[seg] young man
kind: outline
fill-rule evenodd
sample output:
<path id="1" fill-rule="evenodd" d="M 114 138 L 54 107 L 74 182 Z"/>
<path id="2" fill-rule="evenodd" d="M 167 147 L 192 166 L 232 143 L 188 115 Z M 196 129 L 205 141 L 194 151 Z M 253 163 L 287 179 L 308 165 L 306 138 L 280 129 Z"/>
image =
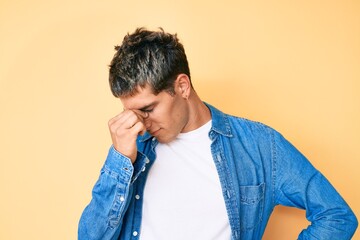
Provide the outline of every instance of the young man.
<path id="1" fill-rule="evenodd" d="M 218 240 L 241 239 L 261 239 L 272 211 L 277 204 L 305 209 L 307 218 L 312 224 L 300 233 L 299 239 L 350 239 L 357 227 L 357 220 L 350 208 L 323 175 L 313 167 L 305 157 L 276 131 L 263 124 L 228 115 L 201 101 L 192 86 L 188 64 L 184 49 L 177 36 L 166 33 L 162 30 L 154 32 L 138 28 L 134 33 L 126 35 L 121 46 L 116 47 L 117 51 L 110 65 L 110 85 L 113 94 L 121 100 L 125 110 L 109 121 L 109 127 L 113 143 L 101 172 L 99 179 L 93 189 L 92 200 L 83 212 L 79 225 L 79 239 L 127 239 L 155 240 L 214 239 Z"/>

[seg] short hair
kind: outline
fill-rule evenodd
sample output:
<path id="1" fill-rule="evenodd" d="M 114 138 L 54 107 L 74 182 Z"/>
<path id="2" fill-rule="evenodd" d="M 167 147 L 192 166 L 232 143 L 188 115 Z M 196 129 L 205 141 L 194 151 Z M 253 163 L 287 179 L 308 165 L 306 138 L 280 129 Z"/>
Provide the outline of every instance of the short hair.
<path id="1" fill-rule="evenodd" d="M 163 29 L 159 27 L 159 31 L 150 31 L 143 28 L 137 28 L 134 33 L 125 36 L 121 45 L 115 47 L 116 52 L 111 62 L 109 72 L 109 81 L 112 93 L 116 97 L 132 96 L 137 93 L 139 86 L 144 88 L 147 84 L 151 86 L 154 94 L 156 95 L 162 91 L 167 91 L 172 95 L 175 93 L 174 88 L 174 82 L 179 74 L 186 74 L 189 78 L 191 83 L 190 72 L 187 59 L 183 45 L 179 41 L 176 34 L 165 33 Z"/>

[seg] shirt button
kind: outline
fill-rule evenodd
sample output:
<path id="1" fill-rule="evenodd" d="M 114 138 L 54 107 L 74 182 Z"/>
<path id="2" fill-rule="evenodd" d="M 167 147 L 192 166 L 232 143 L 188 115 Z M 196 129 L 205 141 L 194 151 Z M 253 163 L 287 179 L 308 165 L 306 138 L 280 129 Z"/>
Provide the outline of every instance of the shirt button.
<path id="1" fill-rule="evenodd" d="M 145 163 L 146 162 L 147 165 L 150 161 L 149 159 L 146 159 Z"/>
<path id="2" fill-rule="evenodd" d="M 135 197 L 138 201 L 140 198 L 140 196 L 139 195 L 135 195 Z"/>
<path id="3" fill-rule="evenodd" d="M 133 236 L 137 236 L 138 234 L 137 230 L 136 232 L 135 230 L 133 233 Z"/>
<path id="4" fill-rule="evenodd" d="M 144 172 L 146 168 L 147 167 L 143 167 L 141 171 Z"/>
<path id="5" fill-rule="evenodd" d="M 231 198 L 231 194 L 229 190 L 227 190 L 227 194 L 228 198 Z"/>
<path id="6" fill-rule="evenodd" d="M 122 203 L 125 199 L 123 196 L 120 196 L 120 200 Z"/>

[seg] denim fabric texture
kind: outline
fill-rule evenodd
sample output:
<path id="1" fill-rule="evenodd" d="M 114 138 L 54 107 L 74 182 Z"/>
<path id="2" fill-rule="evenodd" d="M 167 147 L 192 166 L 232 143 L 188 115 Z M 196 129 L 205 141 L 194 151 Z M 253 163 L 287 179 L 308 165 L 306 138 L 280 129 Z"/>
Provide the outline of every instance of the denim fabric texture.
<path id="1" fill-rule="evenodd" d="M 264 124 L 225 114 L 210 105 L 207 105 L 211 111 L 212 119 L 212 127 L 208 135 L 212 141 L 211 151 L 218 173 L 230 223 L 233 240 L 261 239 L 270 216 L 275 206 L 280 205 L 294 207 L 306 210 L 306 218 L 311 222 L 310 226 L 299 234 L 298 239 L 351 239 L 358 225 L 355 215 L 344 200 L 324 176 L 290 143 L 278 132 Z M 141 237 L 140 229 L 142 213 L 142 197 L 148 172 L 156 158 L 155 149 L 158 141 L 147 133 L 137 139 L 138 153 L 134 166 L 130 160 L 111 147 L 107 158 L 92 192 L 92 200 L 83 212 L 79 223 L 78 240 L 120 239 L 125 240 L 135 240 Z"/>

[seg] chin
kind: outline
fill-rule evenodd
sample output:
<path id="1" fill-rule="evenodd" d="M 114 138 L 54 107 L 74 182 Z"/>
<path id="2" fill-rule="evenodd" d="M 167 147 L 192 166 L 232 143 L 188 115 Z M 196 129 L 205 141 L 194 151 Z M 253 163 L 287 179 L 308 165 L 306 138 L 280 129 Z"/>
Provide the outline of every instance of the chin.
<path id="1" fill-rule="evenodd" d="M 169 143 L 175 139 L 177 137 L 175 136 L 170 136 L 166 137 L 158 136 L 156 138 L 159 143 L 165 144 Z"/>

